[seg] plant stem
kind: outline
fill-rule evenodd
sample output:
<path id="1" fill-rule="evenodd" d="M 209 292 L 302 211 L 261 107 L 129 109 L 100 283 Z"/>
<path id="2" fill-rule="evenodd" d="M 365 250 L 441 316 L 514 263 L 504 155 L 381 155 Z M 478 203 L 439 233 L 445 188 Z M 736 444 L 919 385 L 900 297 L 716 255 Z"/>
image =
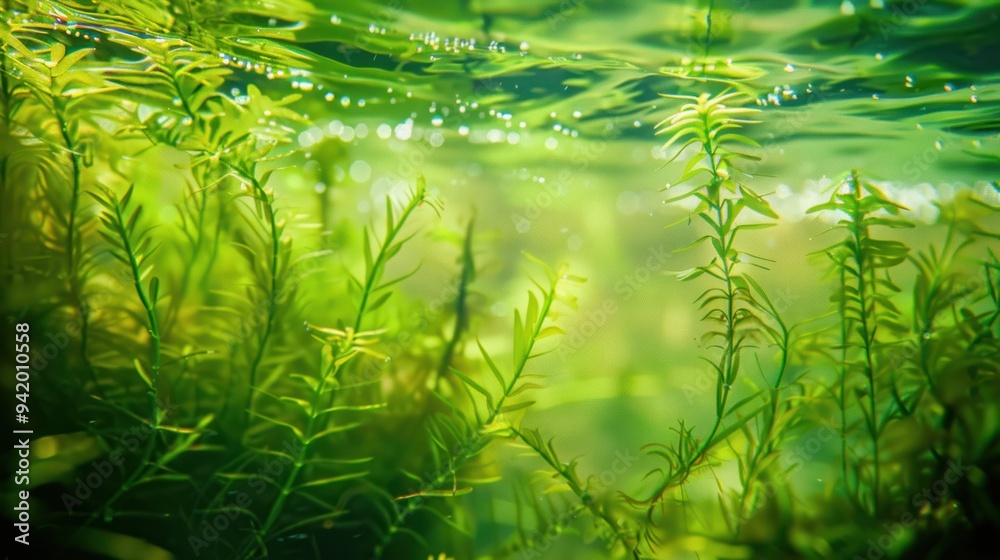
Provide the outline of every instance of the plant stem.
<path id="1" fill-rule="evenodd" d="M 251 182 L 256 199 L 260 201 L 264 209 L 270 235 L 269 284 L 266 299 L 267 310 L 264 328 L 258 347 L 250 364 L 247 393 L 245 405 L 246 413 L 244 417 L 247 425 L 249 424 L 252 410 L 253 392 L 257 382 L 257 374 L 271 335 L 277 307 L 278 262 L 280 247 L 279 231 L 276 222 L 273 206 L 273 200 L 269 197 L 260 181 L 256 177 L 255 170 L 251 168 L 242 175 Z"/>
<path id="2" fill-rule="evenodd" d="M 790 343 L 789 331 L 784 327 L 784 323 L 779 320 L 782 338 L 779 343 L 780 348 L 778 374 L 771 392 L 771 413 L 768 419 L 764 435 L 758 440 L 758 444 L 751 459 L 748 464 L 746 479 L 740 498 L 738 513 L 741 520 L 746 507 L 752 483 L 759 474 L 760 461 L 765 453 L 770 453 L 775 446 L 771 439 L 774 435 L 781 403 L 781 385 L 787 365 L 788 351 Z"/>
<path id="3" fill-rule="evenodd" d="M 78 147 L 71 137 L 65 115 L 66 109 L 52 89 L 54 82 L 50 69 L 49 81 L 50 93 L 53 110 L 64 146 L 68 152 L 71 164 L 71 196 L 67 227 L 66 249 L 67 257 L 67 272 L 69 279 L 71 297 L 81 321 L 81 336 L 80 353 L 83 364 L 94 385 L 94 390 L 99 396 L 103 396 L 103 392 L 89 359 L 87 350 L 89 334 L 88 316 L 82 298 L 76 260 L 77 254 L 77 217 L 82 188 L 82 171 Z"/>
<path id="4" fill-rule="evenodd" d="M 409 202 L 396 222 L 388 228 L 386 237 L 382 242 L 377 255 L 366 278 L 362 291 L 362 297 L 354 325 L 354 332 L 361 332 L 362 323 L 370 298 L 378 286 L 382 270 L 389 258 L 386 250 L 391 247 L 393 242 L 414 210 L 423 200 L 423 193 L 418 193 Z M 365 247 L 366 252 L 370 249 Z"/>
<path id="5" fill-rule="evenodd" d="M 845 489 L 857 499 L 858 485 L 852 490 L 850 480 L 850 461 L 848 448 L 847 399 L 847 377 L 850 371 L 847 365 L 850 330 L 850 321 L 847 314 L 846 288 L 847 284 L 847 268 L 840 266 L 839 270 L 841 290 L 841 295 L 838 305 L 838 311 L 840 318 L 840 342 L 841 352 L 839 382 L 839 405 L 841 416 L 842 466 Z"/>
<path id="6" fill-rule="evenodd" d="M 578 482 L 576 477 L 567 472 L 565 466 L 556 463 L 550 454 L 536 446 L 534 442 L 520 431 L 512 427 L 513 433 L 526 445 L 534 451 L 564 480 L 571 490 L 591 513 L 594 517 L 600 520 L 611 529 L 616 539 L 622 544 L 626 551 L 631 551 L 634 558 L 638 560 L 638 552 L 629 544 L 627 536 L 609 514 L 595 502 L 593 498 Z"/>
<path id="7" fill-rule="evenodd" d="M 338 363 L 350 350 L 351 341 L 349 338 L 338 351 L 337 355 L 333 359 L 329 370 L 324 372 L 312 396 L 311 403 L 311 411 L 301 440 L 302 444 L 295 458 L 290 471 L 260 530 L 261 539 L 266 541 L 269 533 L 280 516 L 286 502 L 292 491 L 299 474 L 305 464 L 320 413 L 324 394 L 329 380 L 335 378 L 339 369 Z M 346 353 L 343 348 L 349 348 Z"/>
<path id="8" fill-rule="evenodd" d="M 454 305 L 455 313 L 455 322 L 452 333 L 447 343 L 441 358 L 434 383 L 435 388 L 447 372 L 452 363 L 455 351 L 468 324 L 468 311 L 466 303 L 468 292 L 468 286 L 475 274 L 475 267 L 472 255 L 472 245 L 473 221 L 470 219 L 463 244 L 462 266 L 458 282 L 458 292 L 456 296 Z"/>
<path id="9" fill-rule="evenodd" d="M 115 216 L 124 250 L 128 258 L 130 269 L 137 294 L 146 313 L 149 324 L 148 331 L 151 337 L 150 363 L 152 419 L 154 427 L 159 427 L 159 407 L 158 390 L 159 374 L 161 366 L 161 344 L 159 323 L 154 303 L 142 282 L 142 274 L 139 261 L 126 227 L 126 222 L 120 204 L 115 200 Z M 155 442 L 155 437 L 150 439 Z"/>

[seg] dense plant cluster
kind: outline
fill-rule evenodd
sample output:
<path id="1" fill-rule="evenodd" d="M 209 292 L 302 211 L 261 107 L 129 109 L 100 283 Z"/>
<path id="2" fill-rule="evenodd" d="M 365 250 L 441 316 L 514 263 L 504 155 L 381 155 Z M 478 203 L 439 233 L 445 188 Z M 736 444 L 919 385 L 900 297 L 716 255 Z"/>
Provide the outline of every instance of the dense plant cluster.
<path id="1" fill-rule="evenodd" d="M 309 123 L 293 96 L 273 96 L 260 76 L 291 72 L 304 59 L 282 28 L 256 25 L 280 8 L 289 18 L 310 11 L 300 2 L 114 2 L 5 4 L 0 75 L 3 314 L 63 340 L 55 356 L 34 355 L 33 374 L 46 385 L 33 396 L 46 438 L 34 484 L 45 505 L 37 525 L 63 536 L 46 545 L 110 555 L 112 540 L 150 557 L 165 550 L 179 557 L 218 558 L 302 557 L 397 558 L 508 556 L 541 557 L 552 535 L 580 531 L 613 558 L 663 558 L 687 546 L 713 556 L 834 557 L 836 550 L 864 554 L 869 536 L 819 526 L 837 516 L 877 528 L 904 520 L 894 553 L 968 544 L 997 526 L 1000 341 L 1000 267 L 989 223 L 1000 209 L 966 192 L 939 208 L 943 243 L 913 248 L 899 232 L 913 227 L 903 207 L 855 169 L 833 184 L 828 201 L 809 210 L 832 219 L 828 247 L 816 246 L 816 278 L 830 288 L 831 312 L 796 325 L 769 289 L 782 256 L 748 252 L 753 232 L 778 225 L 781 219 L 742 164 L 760 159 L 761 146 L 744 129 L 764 117 L 748 104 L 746 74 L 708 72 L 712 7 L 698 61 L 671 75 L 688 95 L 666 95 L 680 106 L 659 125 L 672 158 L 685 164 L 670 201 L 693 206 L 687 221 L 704 232 L 687 250 L 708 256 L 676 277 L 706 286 L 694 305 L 705 330 L 701 348 L 714 378 L 709 426 L 684 422 L 655 435 L 647 449 L 652 466 L 640 488 L 622 497 L 560 455 L 558 445 L 524 417 L 545 379 L 535 360 L 558 345 L 560 314 L 574 310 L 581 278 L 526 254 L 531 287 L 503 347 L 477 339 L 474 285 L 479 271 L 473 221 L 454 238 L 453 297 L 443 306 L 407 298 L 397 289 L 416 272 L 406 254 L 447 210 L 419 175 L 408 190 L 389 193 L 374 225 L 288 194 L 302 156 L 293 140 Z M 796 509 L 795 476 L 803 461 L 782 452 L 792 443 L 828 433 L 838 442 L 841 476 L 826 483 L 826 512 Z M 516 526 L 485 545 L 465 495 L 498 480 L 510 483 L 516 500 Z M 509 482 L 498 463 L 503 445 L 522 450 L 541 468 L 541 480 Z M 947 479 L 948 499 L 911 501 L 912 495 Z M 707 486 L 715 500 L 694 500 Z"/>

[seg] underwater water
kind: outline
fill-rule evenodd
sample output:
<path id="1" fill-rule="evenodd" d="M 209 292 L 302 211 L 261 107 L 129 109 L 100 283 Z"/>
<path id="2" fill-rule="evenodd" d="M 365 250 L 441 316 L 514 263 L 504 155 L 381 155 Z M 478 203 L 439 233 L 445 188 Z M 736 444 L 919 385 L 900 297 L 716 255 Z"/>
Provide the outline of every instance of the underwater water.
<path id="1" fill-rule="evenodd" d="M 3 493 L 13 558 L 720 559 L 994 558 L 1000 509 L 1000 3 L 995 0 L 393 0 L 379 1 L 164 0 L 0 1 L 0 247 L 3 383 L 11 421 Z"/>

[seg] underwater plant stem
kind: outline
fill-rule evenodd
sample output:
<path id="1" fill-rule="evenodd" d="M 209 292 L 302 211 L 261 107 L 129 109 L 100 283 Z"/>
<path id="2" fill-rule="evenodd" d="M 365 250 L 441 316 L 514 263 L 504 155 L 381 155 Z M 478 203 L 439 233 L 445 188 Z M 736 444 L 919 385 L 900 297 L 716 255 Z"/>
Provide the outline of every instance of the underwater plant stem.
<path id="1" fill-rule="evenodd" d="M 268 534 L 282 512 L 284 505 L 292 491 L 295 482 L 306 461 L 309 448 L 315 427 L 319 409 L 321 405 L 322 396 L 329 378 L 336 375 L 337 368 L 334 364 L 332 372 L 325 372 L 313 394 L 312 405 L 312 410 L 303 433 L 302 444 L 292 466 L 289 474 L 281 488 L 260 530 L 263 540 L 266 540 Z M 334 362 L 341 357 L 338 355 Z"/>
<path id="2" fill-rule="evenodd" d="M 390 221 L 386 236 L 367 276 L 354 328 L 348 330 L 348 338 L 340 343 L 337 354 L 331 361 L 330 370 L 324 373 L 313 395 L 311 406 L 312 410 L 302 437 L 302 445 L 289 476 L 286 480 L 260 531 L 266 536 L 278 519 L 297 478 L 304 465 L 313 434 L 319 424 L 318 420 L 326 387 L 329 380 L 335 378 L 342 362 L 353 347 L 353 337 L 359 331 L 368 308 L 367 301 L 377 288 L 380 277 L 379 273 L 391 257 L 389 249 L 414 209 L 424 200 L 422 187 L 407 205 L 395 223 Z M 277 270 L 277 237 L 272 235 L 275 258 L 271 265 Z M 275 232 L 273 211 L 268 216 Z M 328 406 L 334 403 L 332 393 Z M 391 220 L 391 215 L 386 218 Z"/>
<path id="3" fill-rule="evenodd" d="M 439 488 L 452 478 L 460 467 L 479 452 L 485 443 L 481 429 L 492 424 L 501 416 L 505 400 L 510 396 L 524 370 L 526 363 L 532 356 L 532 350 L 553 303 L 559 281 L 557 277 L 550 285 L 550 289 L 545 294 L 532 335 L 526 342 L 524 352 L 515 360 L 513 373 L 510 381 L 503 389 L 502 394 L 485 420 L 478 423 L 471 440 L 463 442 L 457 455 L 449 458 L 447 467 L 439 469 L 438 475 L 429 484 L 430 488 Z M 398 531 L 409 515 L 423 507 L 423 500 L 410 499 L 404 508 L 397 508 L 397 514 L 387 529 L 385 538 L 375 549 L 374 557 L 379 560 L 392 537 Z M 407 497 L 415 498 L 421 495 L 417 493 Z"/>
<path id="4" fill-rule="evenodd" d="M 146 313 L 149 324 L 148 331 L 151 338 L 150 363 L 150 388 L 151 414 L 150 423 L 153 430 L 158 433 L 160 426 L 160 410 L 158 394 L 158 383 L 161 364 L 161 348 L 159 323 L 155 308 L 155 304 L 143 284 L 139 261 L 128 232 L 121 205 L 116 199 L 113 204 L 114 216 L 120 239 L 128 261 L 136 292 Z M 139 464 L 100 509 L 96 510 L 77 531 L 74 541 L 87 526 L 94 521 L 100 512 L 110 513 L 112 505 L 141 479 L 146 471 L 157 445 L 159 437 L 149 437 Z"/>
<path id="5" fill-rule="evenodd" d="M 771 439 L 774 435 L 777 422 L 777 417 L 781 407 L 781 384 L 787 367 L 790 339 L 788 331 L 779 318 L 779 324 L 782 330 L 782 337 L 779 343 L 780 349 L 778 372 L 771 394 L 771 413 L 763 437 L 759 439 L 758 444 L 750 461 L 745 483 L 740 496 L 739 511 L 741 518 L 746 507 L 752 483 L 759 474 L 760 461 L 765 452 L 769 452 L 775 446 Z"/>
<path id="6" fill-rule="evenodd" d="M 270 235 L 269 284 L 266 297 L 267 309 L 264 328 L 258 347 L 250 364 L 247 394 L 245 405 L 246 409 L 245 419 L 248 425 L 251 414 L 254 387 L 256 386 L 259 367 L 267 348 L 272 333 L 277 304 L 275 300 L 277 293 L 279 248 L 280 243 L 278 227 L 276 223 L 273 202 L 256 176 L 252 168 L 249 173 L 244 174 L 251 182 L 256 198 L 260 200 L 265 212 Z"/>
<path id="7" fill-rule="evenodd" d="M 362 297 L 354 324 L 354 332 L 360 332 L 364 316 L 371 296 L 378 287 L 377 285 L 380 278 L 380 273 L 389 258 L 387 250 L 395 239 L 414 210 L 423 200 L 422 193 L 417 193 L 410 201 L 404 209 L 398 220 L 388 229 L 387 234 L 381 245 L 365 281 L 362 291 Z M 365 251 L 370 249 L 366 246 Z"/>
<path id="8" fill-rule="evenodd" d="M 76 258 L 77 252 L 77 217 L 82 188 L 82 170 L 76 144 L 72 139 L 69 132 L 68 123 L 65 118 L 65 108 L 59 101 L 58 97 L 54 93 L 51 97 L 53 107 L 53 111 L 61 137 L 69 155 L 71 164 L 71 196 L 67 227 L 66 251 L 67 255 L 67 272 L 69 279 L 71 296 L 76 305 L 76 310 L 80 317 L 81 323 L 81 334 L 80 353 L 83 364 L 94 385 L 95 391 L 100 397 L 104 394 L 88 356 L 89 322 L 80 290 Z M 3 72 L 5 80 L 7 72 Z M 52 79 L 50 74 L 50 84 Z"/>
<path id="9" fill-rule="evenodd" d="M 749 463 L 746 476 L 746 480 L 742 488 L 738 508 L 737 533 L 741 523 L 738 522 L 742 520 L 743 514 L 747 507 L 747 501 L 750 495 L 753 482 L 759 474 L 760 460 L 765 450 L 769 450 L 771 446 L 770 440 L 773 435 L 776 424 L 775 420 L 779 409 L 779 397 L 778 393 L 781 389 L 775 389 L 771 399 L 771 415 L 766 427 L 765 432 L 758 442 L 757 446 Z"/>
<path id="10" fill-rule="evenodd" d="M 565 467 L 554 462 L 551 456 L 543 450 L 538 448 L 531 439 L 526 437 L 522 432 L 512 427 L 511 430 L 520 441 L 529 447 L 549 465 L 569 487 L 585 507 L 596 518 L 600 520 L 611 529 L 616 538 L 624 547 L 626 551 L 631 551 L 634 558 L 638 560 L 638 552 L 628 542 L 627 537 L 618 525 L 604 509 L 598 506 L 591 495 L 583 488 L 578 483 L 575 477 L 570 475 L 566 472 Z"/>
<path id="11" fill-rule="evenodd" d="M 726 346 L 723 352 L 716 394 L 716 417 L 713 427 L 696 455 L 696 461 L 712 445 L 712 441 L 721 426 L 734 375 L 735 327 L 734 323 L 735 301 L 732 278 L 732 266 L 729 261 L 728 255 L 735 240 L 735 232 L 730 232 L 727 225 L 729 216 L 724 216 L 723 211 L 724 201 L 721 196 L 721 179 L 717 165 L 715 151 L 713 147 L 711 136 L 706 134 L 703 146 L 710 164 L 710 171 L 713 177 L 709 187 L 709 193 L 715 212 L 715 221 L 713 225 L 719 242 L 715 247 L 725 285 L 725 305 L 724 318 L 726 330 Z M 705 130 L 709 130 L 708 113 L 703 113 L 702 118 Z M 732 206 L 727 206 L 728 213 L 732 213 Z"/>
<path id="12" fill-rule="evenodd" d="M 472 240 L 474 219 L 469 221 L 463 246 L 462 259 L 462 266 L 459 278 L 458 289 L 454 304 L 455 314 L 455 324 L 442 355 L 434 382 L 435 388 L 447 372 L 452 363 L 456 349 L 468 324 L 469 319 L 467 305 L 468 287 L 475 274 L 475 266 L 472 256 Z"/>
<path id="13" fill-rule="evenodd" d="M 139 261 L 126 228 L 126 222 L 120 205 L 116 202 L 114 207 L 120 231 L 120 237 L 129 262 L 130 269 L 137 294 L 144 309 L 149 323 L 148 330 L 151 338 L 150 365 L 151 400 L 153 416 L 152 421 L 155 427 L 159 425 L 159 408 L 158 391 L 159 373 L 161 366 L 161 343 L 159 322 L 154 303 L 142 282 L 142 274 Z M 155 442 L 155 437 L 150 439 Z"/>
<path id="14" fill-rule="evenodd" d="M 955 223 L 951 222 L 939 257 L 933 258 L 937 264 L 932 271 L 933 275 L 928 283 L 927 293 L 924 301 L 914 301 L 914 309 L 920 308 L 923 321 L 916 323 L 916 341 L 919 352 L 919 368 L 924 377 L 932 396 L 940 402 L 941 398 L 937 391 L 932 373 L 931 358 L 930 354 L 931 350 L 930 339 L 923 337 L 924 333 L 930 333 L 937 318 L 937 314 L 934 309 L 934 299 L 941 292 L 943 280 L 943 271 L 950 269 L 952 262 L 952 256 L 962 250 L 962 244 L 952 250 L 955 228 Z M 933 246 L 930 250 L 933 257 L 934 253 Z"/>
<path id="15" fill-rule="evenodd" d="M 878 494 L 880 481 L 879 436 L 880 429 L 877 414 L 875 372 L 873 349 L 873 335 L 871 321 L 875 318 L 869 316 L 869 308 L 874 314 L 874 306 L 872 302 L 874 286 L 873 278 L 866 282 L 866 275 L 874 276 L 874 269 L 866 256 L 867 251 L 865 245 L 869 235 L 867 226 L 863 222 L 864 217 L 860 205 L 863 194 L 860 179 L 855 169 L 852 179 L 852 203 L 850 210 L 852 222 L 851 252 L 857 268 L 857 287 L 860 309 L 860 333 L 863 344 L 865 374 L 868 390 L 868 412 L 869 418 L 868 429 L 872 441 L 873 461 L 872 514 L 877 516 L 878 506 Z"/>
<path id="16" fill-rule="evenodd" d="M 227 223 L 228 215 L 225 210 L 225 204 L 219 204 L 219 214 L 212 239 L 211 253 L 210 254 L 204 270 L 199 281 L 199 286 L 203 286 L 207 283 L 213 267 L 218 258 L 219 248 L 219 241 L 222 237 L 224 226 Z"/>
<path id="17" fill-rule="evenodd" d="M 52 101 L 55 115 L 60 133 L 65 147 L 68 151 L 72 166 L 71 185 L 71 196 L 68 220 L 66 245 L 68 273 L 73 277 L 76 272 L 76 219 L 81 191 L 82 172 L 76 145 L 70 137 L 67 123 L 64 117 L 64 109 L 59 102 L 56 96 L 52 94 Z"/>
<path id="18" fill-rule="evenodd" d="M 523 372 L 527 362 L 532 356 L 532 351 L 536 340 L 542 328 L 545 318 L 547 317 L 553 302 L 558 281 L 551 283 L 550 292 L 546 294 L 539 312 L 538 319 L 531 337 L 527 342 L 524 351 L 515 364 L 514 371 L 510 381 L 499 398 L 494 409 L 489 416 L 487 420 L 483 425 L 488 425 L 494 422 L 502 412 L 503 405 L 505 401 L 512 393 L 520 377 Z"/>
<path id="19" fill-rule="evenodd" d="M 845 489 L 856 497 L 857 491 L 857 486 L 852 490 L 851 485 L 849 452 L 848 448 L 847 399 L 847 378 L 849 371 L 847 364 L 849 335 L 850 329 L 847 313 L 846 297 L 841 297 L 838 303 L 838 311 L 840 318 L 840 341 L 841 353 L 839 379 L 839 404 L 841 419 L 840 425 L 841 433 L 842 469 Z M 847 271 L 845 267 L 839 267 L 841 294 L 846 293 L 847 279 Z"/>
<path id="20" fill-rule="evenodd" d="M 201 198 L 201 203 L 198 209 L 198 227 L 196 228 L 197 236 L 192 252 L 192 260 L 197 257 L 204 239 L 203 230 L 206 209 L 208 204 L 208 197 L 205 191 L 208 187 L 207 173 L 201 173 L 201 181 L 197 180 L 199 175 L 193 167 L 191 171 L 192 176 L 199 188 L 195 195 Z M 162 64 L 170 81 L 175 99 L 180 100 L 182 109 L 193 125 L 201 122 L 201 118 L 192 108 L 179 79 L 176 67 L 172 64 Z M 170 315 L 172 319 L 179 311 L 183 300 L 187 292 L 192 274 L 193 266 L 193 261 L 191 266 L 185 267 L 182 274 L 181 285 L 179 292 L 172 302 Z M 185 0 L 186 11 L 191 15 L 190 2 Z M 204 274 L 206 275 L 211 268 L 212 258 Z"/>
<path id="21" fill-rule="evenodd" d="M 475 277 L 475 265 L 472 252 L 472 237 L 474 220 L 470 220 L 463 246 L 461 260 L 462 265 L 458 277 L 457 293 L 454 304 L 455 320 L 455 325 L 442 353 L 433 383 L 433 387 L 436 392 L 439 388 L 440 383 L 453 363 L 455 353 L 468 326 L 469 320 L 467 301 L 469 290 L 469 285 Z M 409 442 L 402 453 L 404 455 L 421 442 L 417 436 L 423 428 L 425 422 L 435 411 L 430 407 L 426 406 L 420 411 L 419 421 L 410 422 L 405 440 Z"/>
<path id="22" fill-rule="evenodd" d="M 714 0 L 708 0 L 708 7 L 705 20 L 706 22 L 706 29 L 704 51 L 704 55 L 705 62 L 702 66 L 702 70 L 703 76 L 706 75 L 707 61 L 710 51 L 712 27 L 712 14 L 714 7 Z"/>
<path id="23" fill-rule="evenodd" d="M 181 273 L 181 278 L 179 287 L 176 295 L 172 300 L 165 323 L 171 328 L 180 312 L 184 299 L 187 294 L 189 289 L 195 262 L 200 253 L 204 238 L 203 232 L 204 226 L 205 210 L 207 203 L 207 196 L 204 192 L 195 194 L 195 196 L 201 196 L 202 202 L 198 209 L 198 220 L 196 228 L 197 235 L 194 243 L 191 249 L 191 260 Z"/>
<path id="24" fill-rule="evenodd" d="M 713 243 L 719 263 L 722 280 L 724 284 L 725 307 L 722 311 L 726 329 L 725 336 L 725 344 L 717 373 L 716 398 L 716 416 L 708 435 L 701 443 L 695 453 L 689 457 L 673 476 L 667 477 L 656 489 L 651 500 L 655 502 L 660 500 L 668 488 L 685 479 L 693 466 L 700 462 L 714 443 L 714 439 L 722 424 L 731 389 L 731 382 L 735 379 L 734 364 L 734 353 L 738 350 L 735 343 L 734 316 L 736 311 L 733 284 L 733 268 L 727 257 L 735 242 L 735 232 L 726 225 L 732 209 L 721 197 L 721 186 L 722 178 L 718 169 L 715 150 L 710 136 L 706 134 L 703 141 L 703 149 L 708 160 L 712 177 L 707 187 L 710 204 L 715 216 L 709 219 L 717 237 L 718 244 Z M 701 115 L 705 130 L 710 130 L 710 125 L 707 113 Z M 725 205 L 728 212 L 722 212 Z"/>
<path id="25" fill-rule="evenodd" d="M 359 333 L 365 316 L 369 309 L 369 301 L 374 293 L 400 280 L 399 278 L 388 283 L 380 283 L 385 267 L 389 261 L 398 251 L 406 239 L 399 242 L 396 246 L 392 244 L 405 225 L 414 210 L 427 199 L 424 180 L 422 176 L 418 178 L 417 187 L 399 217 L 394 222 L 391 200 L 387 198 L 386 235 L 378 247 L 378 252 L 373 258 L 370 254 L 371 248 L 366 228 L 364 236 L 366 267 L 370 267 L 365 273 L 365 281 L 361 288 L 362 292 L 357 314 L 354 321 L 353 333 Z M 331 393 L 328 406 L 333 406 L 337 393 Z"/>

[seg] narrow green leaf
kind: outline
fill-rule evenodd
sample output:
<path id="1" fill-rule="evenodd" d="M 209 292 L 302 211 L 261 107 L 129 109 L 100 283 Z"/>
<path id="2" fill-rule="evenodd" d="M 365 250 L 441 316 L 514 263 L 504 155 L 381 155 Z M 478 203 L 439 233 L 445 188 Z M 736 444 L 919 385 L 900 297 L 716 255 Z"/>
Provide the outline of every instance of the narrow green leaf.
<path id="1" fill-rule="evenodd" d="M 448 368 L 463 381 L 468 386 L 484 396 L 487 400 L 491 409 L 492 409 L 492 396 L 487 390 L 467 376 L 456 369 L 451 367 Z"/>
<path id="2" fill-rule="evenodd" d="M 149 388 L 154 388 L 154 383 L 152 378 L 142 365 L 138 359 L 134 359 L 133 363 L 136 370 L 139 374 L 142 379 Z"/>

